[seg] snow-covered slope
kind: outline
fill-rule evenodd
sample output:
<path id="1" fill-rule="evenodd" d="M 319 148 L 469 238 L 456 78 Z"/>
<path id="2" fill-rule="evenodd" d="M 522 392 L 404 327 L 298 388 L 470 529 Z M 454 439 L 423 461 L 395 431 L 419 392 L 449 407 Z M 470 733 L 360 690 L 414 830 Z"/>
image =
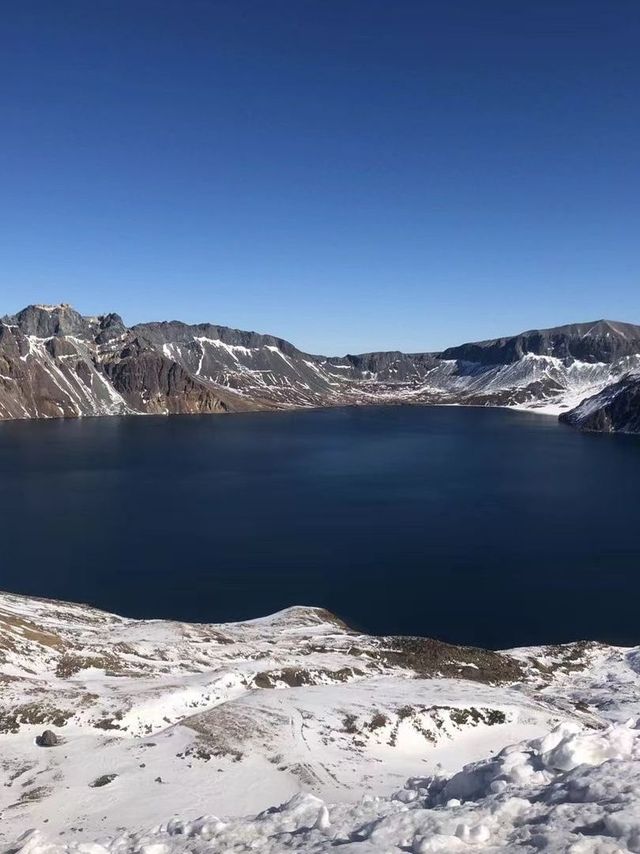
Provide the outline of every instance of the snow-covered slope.
<path id="1" fill-rule="evenodd" d="M 206 324 L 192 325 L 176 322 L 141 324 L 128 329 L 117 314 L 85 318 L 68 305 L 30 307 L 0 321 L 0 419 L 130 414 L 206 413 L 294 407 L 393 402 L 524 407 L 550 413 L 563 412 L 640 367 L 640 327 L 604 321 L 531 331 L 520 335 L 452 348 L 440 354 L 387 352 L 331 357 L 306 354 L 281 338 Z"/>
<path id="2" fill-rule="evenodd" d="M 138 852 L 332 850 L 372 852 L 486 850 L 637 851 L 640 808 L 635 780 L 640 781 L 638 730 L 625 722 L 638 714 L 640 694 L 640 652 L 588 643 L 498 653 L 452 646 L 421 638 L 372 637 L 351 631 L 332 615 L 316 608 L 294 608 L 260 620 L 224 625 L 201 625 L 125 619 L 82 606 L 2 594 L 0 604 L 0 831 L 7 849 L 18 851 Z M 56 746 L 40 747 L 36 740 L 45 728 L 57 734 Z"/>

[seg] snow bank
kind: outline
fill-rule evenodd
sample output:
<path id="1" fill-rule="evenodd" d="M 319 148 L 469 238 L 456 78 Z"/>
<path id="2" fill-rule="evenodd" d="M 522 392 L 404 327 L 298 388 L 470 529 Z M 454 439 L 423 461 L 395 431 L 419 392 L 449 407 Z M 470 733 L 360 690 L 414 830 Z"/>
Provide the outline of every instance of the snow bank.
<path id="1" fill-rule="evenodd" d="M 468 766 L 450 778 L 415 778 L 408 781 L 405 789 L 390 798 L 365 798 L 358 804 L 328 805 L 314 795 L 298 794 L 288 802 L 254 817 L 224 821 L 212 815 L 189 822 L 176 817 L 146 832 L 131 832 L 115 837 L 61 844 L 36 831 L 24 835 L 11 849 L 22 854 L 189 854 L 255 851 L 277 854 L 287 850 L 373 854 L 489 851 L 494 852 L 528 851 L 573 854 L 617 854 L 640 851 L 640 729 L 632 722 L 595 732 L 580 729 L 575 725 L 562 725 L 546 736 L 506 748 L 495 757 Z"/>
<path id="2" fill-rule="evenodd" d="M 495 759 L 467 766 L 448 780 L 431 780 L 423 781 L 430 805 L 446 803 L 452 799 L 469 801 L 522 787 L 543 786 L 553 781 L 559 772 L 570 771 L 583 765 L 599 765 L 610 759 L 626 759 L 632 757 L 637 741 L 638 731 L 627 725 L 613 726 L 605 732 L 582 732 L 578 724 L 564 723 L 542 738 L 505 748 Z M 413 786 L 421 787 L 420 779 L 412 781 Z"/>

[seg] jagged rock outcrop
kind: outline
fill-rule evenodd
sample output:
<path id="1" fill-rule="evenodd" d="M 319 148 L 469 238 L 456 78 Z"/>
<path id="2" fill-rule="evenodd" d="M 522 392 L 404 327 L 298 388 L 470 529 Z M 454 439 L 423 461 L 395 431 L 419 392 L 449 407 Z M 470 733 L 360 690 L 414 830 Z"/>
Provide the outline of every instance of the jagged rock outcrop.
<path id="1" fill-rule="evenodd" d="M 104 362 L 104 372 L 117 394 L 121 395 L 131 410 L 162 414 L 227 412 L 230 405 L 213 391 L 197 381 L 176 362 L 144 347 L 139 339 L 135 339 L 119 353 L 119 358 Z"/>
<path id="2" fill-rule="evenodd" d="M 0 418 L 34 418 L 157 413 L 178 413 L 218 412 L 247 409 L 246 403 L 221 389 L 217 391 L 200 382 L 156 349 L 153 344 L 126 327 L 117 314 L 85 318 L 68 305 L 53 306 L 31 306 L 0 322 Z"/>
<path id="3" fill-rule="evenodd" d="M 573 410 L 560 416 L 560 420 L 584 431 L 640 433 L 640 374 L 626 376 L 620 381 L 609 386 L 599 393 L 585 400 Z"/>
<path id="4" fill-rule="evenodd" d="M 567 410 L 640 367 L 640 327 L 606 321 L 532 331 L 508 338 L 467 344 L 438 353 L 375 352 L 337 357 L 306 354 L 282 338 L 207 324 L 190 325 L 176 321 L 140 324 L 129 329 L 117 313 L 85 318 L 69 305 L 31 306 L 0 322 L 0 419 L 132 414 L 207 413 L 294 407 L 397 402 L 434 404 L 447 403 L 492 406 L 512 406 L 558 412 Z"/>

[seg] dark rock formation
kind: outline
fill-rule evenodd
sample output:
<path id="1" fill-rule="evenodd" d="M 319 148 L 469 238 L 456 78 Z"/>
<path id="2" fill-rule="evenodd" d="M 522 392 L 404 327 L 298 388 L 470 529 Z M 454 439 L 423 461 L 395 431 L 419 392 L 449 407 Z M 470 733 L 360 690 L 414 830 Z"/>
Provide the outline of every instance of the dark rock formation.
<path id="1" fill-rule="evenodd" d="M 152 350 L 140 350 L 136 341 L 133 346 L 129 345 L 122 351 L 118 359 L 106 362 L 104 366 L 105 374 L 118 394 L 120 394 L 132 410 L 156 413 L 190 413 L 197 412 L 208 413 L 228 411 L 229 405 L 211 390 L 195 380 L 178 364 Z"/>
<path id="2" fill-rule="evenodd" d="M 114 773 L 102 775 L 89 784 L 91 788 L 98 788 L 103 787 L 109 784 L 115 780 L 118 775 Z"/>
<path id="3" fill-rule="evenodd" d="M 229 392 L 200 382 L 141 336 L 126 328 L 118 314 L 84 318 L 68 305 L 55 306 L 30 306 L 13 317 L 6 317 L 0 323 L 0 418 L 72 417 L 117 414 L 222 412 L 248 408 L 247 402 Z"/>
<path id="4" fill-rule="evenodd" d="M 605 388 L 602 392 L 587 399 L 574 409 L 560 416 L 561 421 L 585 431 L 640 433 L 640 375 L 630 375 L 620 381 Z"/>
<path id="5" fill-rule="evenodd" d="M 54 732 L 50 730 L 45 730 L 41 735 L 36 738 L 36 742 L 38 746 L 45 747 L 54 747 L 59 743 L 58 738 Z"/>
<path id="6" fill-rule="evenodd" d="M 609 363 L 626 356 L 631 356 L 640 353 L 640 326 L 602 320 L 592 323 L 567 325 L 544 330 L 531 330 L 512 337 L 496 339 L 449 348 L 439 355 L 444 359 L 454 359 L 492 365 L 516 362 L 527 354 L 549 356 L 561 359 L 575 359 L 591 363 L 598 362 Z"/>

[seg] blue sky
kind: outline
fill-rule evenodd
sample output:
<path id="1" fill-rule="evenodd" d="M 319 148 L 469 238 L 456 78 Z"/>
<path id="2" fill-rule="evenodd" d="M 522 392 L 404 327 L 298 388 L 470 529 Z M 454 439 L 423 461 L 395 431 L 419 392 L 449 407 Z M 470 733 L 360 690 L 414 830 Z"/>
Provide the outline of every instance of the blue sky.
<path id="1" fill-rule="evenodd" d="M 12 312 L 30 302 L 71 302 L 85 313 L 118 310 L 128 322 L 172 318 L 213 322 L 280 334 L 309 351 L 342 353 L 379 349 L 421 350 L 548 325 L 606 317 L 640 323 L 640 5 L 634 0 L 544 0 L 534 3 L 509 0 L 180 0 L 7 1 L 0 22 L 0 312 Z"/>

